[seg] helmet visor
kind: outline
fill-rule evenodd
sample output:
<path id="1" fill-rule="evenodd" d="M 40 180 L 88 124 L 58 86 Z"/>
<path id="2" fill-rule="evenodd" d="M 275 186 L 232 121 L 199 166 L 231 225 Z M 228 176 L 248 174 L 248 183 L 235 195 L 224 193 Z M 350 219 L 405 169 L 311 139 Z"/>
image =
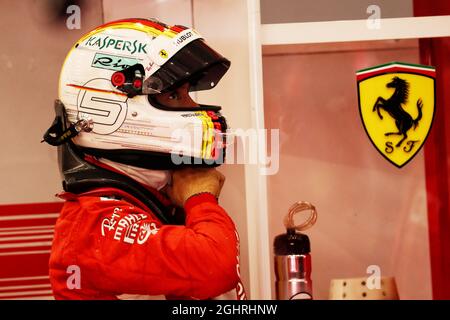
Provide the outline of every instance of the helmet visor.
<path id="1" fill-rule="evenodd" d="M 144 81 L 144 87 L 156 89 L 154 92 L 167 92 L 186 82 L 190 82 L 190 91 L 194 91 L 207 90 L 215 87 L 220 80 L 227 71 L 230 65 L 230 61 L 225 58 L 210 47 L 202 39 L 198 39 L 191 42 L 181 49 L 165 63 L 153 74 Z M 150 90 L 149 94 L 153 93 Z"/>

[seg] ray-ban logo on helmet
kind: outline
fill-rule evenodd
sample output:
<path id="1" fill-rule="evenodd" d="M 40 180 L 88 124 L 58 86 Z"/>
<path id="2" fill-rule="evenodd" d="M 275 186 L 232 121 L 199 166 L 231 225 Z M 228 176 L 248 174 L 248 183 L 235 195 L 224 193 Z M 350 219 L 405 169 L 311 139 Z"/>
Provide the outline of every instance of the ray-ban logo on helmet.
<path id="1" fill-rule="evenodd" d="M 374 146 L 388 161 L 400 168 L 409 162 L 418 152 L 425 142 L 431 127 L 435 111 L 435 69 L 429 66 L 413 65 L 401 63 L 392 63 L 358 71 L 357 76 L 360 115 L 365 129 Z"/>
<path id="2" fill-rule="evenodd" d="M 96 53 L 91 65 L 93 67 L 107 69 L 111 70 L 120 71 L 125 69 L 141 62 L 137 59 L 131 58 L 118 56 L 99 53 Z"/>

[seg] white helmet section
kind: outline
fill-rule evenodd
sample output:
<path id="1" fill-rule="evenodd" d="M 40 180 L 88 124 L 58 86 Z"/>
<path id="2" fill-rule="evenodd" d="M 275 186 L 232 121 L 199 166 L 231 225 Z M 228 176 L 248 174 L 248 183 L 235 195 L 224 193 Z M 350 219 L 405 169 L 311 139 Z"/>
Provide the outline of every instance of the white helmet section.
<path id="1" fill-rule="evenodd" d="M 163 111 L 152 106 L 145 95 L 138 95 L 130 98 L 111 84 L 111 77 L 113 73 L 138 63 L 144 65 L 146 78 L 155 72 L 185 45 L 202 37 L 192 29 L 184 30 L 172 38 L 162 35 L 156 37 L 143 31 L 126 28 L 105 28 L 89 34 L 80 40 L 70 51 L 62 68 L 59 85 L 59 98 L 65 106 L 69 122 L 74 123 L 81 119 L 90 119 L 93 123 L 92 132 L 82 132 L 72 141 L 79 146 L 100 149 L 130 149 L 168 153 L 174 152 L 188 156 L 203 158 L 205 154 L 202 150 L 202 141 L 204 136 L 205 122 L 202 118 L 203 112 L 181 111 Z M 189 140 L 183 135 L 173 133 L 181 129 L 186 134 L 190 135 Z"/>

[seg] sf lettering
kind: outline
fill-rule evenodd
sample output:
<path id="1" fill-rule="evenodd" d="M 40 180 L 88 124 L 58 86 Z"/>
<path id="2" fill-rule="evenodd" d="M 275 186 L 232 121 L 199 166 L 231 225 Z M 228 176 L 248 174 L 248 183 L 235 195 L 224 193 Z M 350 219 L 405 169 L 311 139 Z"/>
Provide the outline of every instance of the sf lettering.
<path id="1" fill-rule="evenodd" d="M 417 144 L 418 142 L 419 144 L 420 140 L 410 140 L 408 141 L 407 141 L 405 146 L 402 149 L 404 152 L 409 153 L 413 151 Z M 387 154 L 391 154 L 397 150 L 398 150 L 398 147 L 394 147 L 394 145 L 392 141 L 387 141 L 385 144 L 385 151 Z"/>

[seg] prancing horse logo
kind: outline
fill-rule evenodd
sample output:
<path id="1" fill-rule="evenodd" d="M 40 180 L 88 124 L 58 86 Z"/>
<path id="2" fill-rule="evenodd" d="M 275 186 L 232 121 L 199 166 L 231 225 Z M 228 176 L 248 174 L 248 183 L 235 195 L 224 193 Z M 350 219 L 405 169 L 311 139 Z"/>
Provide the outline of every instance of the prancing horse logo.
<path id="1" fill-rule="evenodd" d="M 410 161 L 422 147 L 430 131 L 435 109 L 435 68 L 427 66 L 413 65 L 401 63 L 392 63 L 385 65 L 378 66 L 371 68 L 357 71 L 358 92 L 360 115 L 366 131 L 370 139 L 379 152 L 390 162 L 400 168 Z"/>
<path id="2" fill-rule="evenodd" d="M 374 105 L 373 111 L 377 111 L 379 117 L 382 121 L 383 117 L 380 112 L 380 108 L 388 113 L 395 121 L 398 132 L 391 132 L 385 133 L 385 136 L 396 135 L 402 135 L 403 137 L 396 145 L 396 147 L 400 147 L 404 140 L 408 138 L 407 132 L 413 127 L 415 130 L 422 117 L 422 111 L 423 103 L 421 97 L 417 101 L 418 115 L 416 119 L 413 119 L 411 115 L 407 112 L 406 112 L 402 106 L 407 102 L 409 94 L 409 84 L 407 81 L 396 76 L 385 86 L 388 88 L 394 88 L 395 90 L 391 97 L 386 100 L 383 97 L 379 96 Z"/>

